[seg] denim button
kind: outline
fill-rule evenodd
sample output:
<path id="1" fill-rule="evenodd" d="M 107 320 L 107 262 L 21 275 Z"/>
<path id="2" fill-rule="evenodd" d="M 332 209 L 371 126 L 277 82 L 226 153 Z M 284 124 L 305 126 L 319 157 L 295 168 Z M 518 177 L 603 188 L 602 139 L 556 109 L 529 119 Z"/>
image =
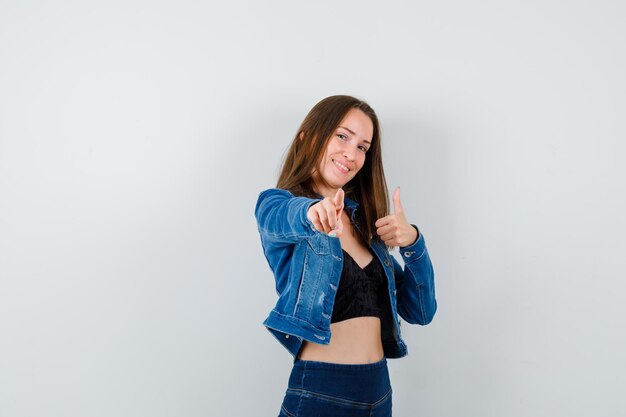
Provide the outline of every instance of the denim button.
<path id="1" fill-rule="evenodd" d="M 390 262 L 388 258 L 386 258 L 385 261 L 385 265 L 389 266 L 390 264 Z"/>
<path id="2" fill-rule="evenodd" d="M 288 333 L 286 336 L 285 334 L 285 338 L 288 339 L 289 337 Z"/>
<path id="3" fill-rule="evenodd" d="M 415 253 L 414 251 L 406 251 L 405 253 L 404 251 L 404 256 L 407 257 L 409 257 Z"/>

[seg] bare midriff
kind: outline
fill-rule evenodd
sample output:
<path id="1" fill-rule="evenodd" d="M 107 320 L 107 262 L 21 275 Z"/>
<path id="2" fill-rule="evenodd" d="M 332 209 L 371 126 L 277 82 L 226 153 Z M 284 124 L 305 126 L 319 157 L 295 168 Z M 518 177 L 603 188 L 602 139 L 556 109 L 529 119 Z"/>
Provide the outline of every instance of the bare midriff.
<path id="1" fill-rule="evenodd" d="M 344 364 L 365 364 L 377 362 L 383 359 L 384 355 L 381 338 L 381 325 L 379 317 L 358 317 L 331 324 L 331 336 L 329 345 L 305 342 L 297 358 L 304 360 Z"/>

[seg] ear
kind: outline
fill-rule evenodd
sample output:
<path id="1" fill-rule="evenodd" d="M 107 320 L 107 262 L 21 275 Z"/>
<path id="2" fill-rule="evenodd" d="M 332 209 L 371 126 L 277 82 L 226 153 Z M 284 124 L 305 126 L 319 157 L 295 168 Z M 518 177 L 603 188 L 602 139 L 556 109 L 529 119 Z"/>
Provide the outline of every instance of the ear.
<path id="1" fill-rule="evenodd" d="M 302 139 L 303 141 L 304 133 L 302 130 L 299 134 L 299 137 L 301 141 Z"/>

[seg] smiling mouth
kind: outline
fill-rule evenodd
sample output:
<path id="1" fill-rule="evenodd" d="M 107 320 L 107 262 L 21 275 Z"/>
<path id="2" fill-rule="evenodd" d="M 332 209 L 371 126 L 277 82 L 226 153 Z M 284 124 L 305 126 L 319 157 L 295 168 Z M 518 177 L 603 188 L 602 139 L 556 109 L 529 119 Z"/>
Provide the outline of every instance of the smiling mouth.
<path id="1" fill-rule="evenodd" d="M 349 168 L 344 165 L 333 159 L 332 161 L 337 168 L 341 171 L 345 173 L 349 172 L 350 170 Z"/>

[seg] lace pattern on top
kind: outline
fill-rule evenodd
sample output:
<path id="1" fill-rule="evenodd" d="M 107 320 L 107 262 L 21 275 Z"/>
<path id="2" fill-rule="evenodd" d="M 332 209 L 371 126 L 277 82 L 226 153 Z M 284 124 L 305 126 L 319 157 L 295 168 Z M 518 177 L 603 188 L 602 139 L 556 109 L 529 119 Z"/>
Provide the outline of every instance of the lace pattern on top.
<path id="1" fill-rule="evenodd" d="M 375 255 L 370 263 L 362 269 L 344 249 L 343 252 L 343 268 L 335 299 L 331 321 L 333 323 L 357 317 L 370 316 L 378 317 L 382 319 L 382 311 L 383 299 L 386 295 L 385 275 L 379 260 Z"/>

